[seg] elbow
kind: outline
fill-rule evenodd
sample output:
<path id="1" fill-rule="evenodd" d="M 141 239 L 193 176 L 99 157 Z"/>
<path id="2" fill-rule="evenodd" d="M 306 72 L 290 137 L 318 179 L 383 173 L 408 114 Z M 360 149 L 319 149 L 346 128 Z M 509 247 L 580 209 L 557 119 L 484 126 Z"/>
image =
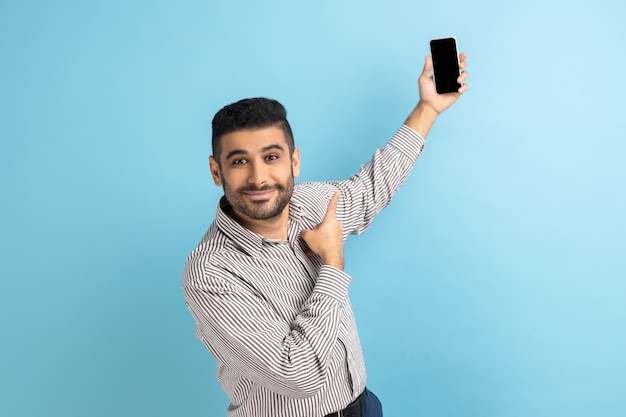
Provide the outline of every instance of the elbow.
<path id="1" fill-rule="evenodd" d="M 283 369 L 275 369 L 269 376 L 268 380 L 273 387 L 269 388 L 281 394 L 294 399 L 303 399 L 316 396 L 320 391 L 324 385 L 327 379 L 327 370 L 319 364 L 312 366 L 298 366 L 280 367 Z"/>
<path id="2" fill-rule="evenodd" d="M 290 378 L 286 378 L 281 385 L 279 392 L 280 392 L 289 397 L 296 399 L 304 399 L 316 396 L 324 385 L 324 379 L 319 375 L 310 375 L 312 376 L 303 375 L 301 376 L 295 376 Z"/>

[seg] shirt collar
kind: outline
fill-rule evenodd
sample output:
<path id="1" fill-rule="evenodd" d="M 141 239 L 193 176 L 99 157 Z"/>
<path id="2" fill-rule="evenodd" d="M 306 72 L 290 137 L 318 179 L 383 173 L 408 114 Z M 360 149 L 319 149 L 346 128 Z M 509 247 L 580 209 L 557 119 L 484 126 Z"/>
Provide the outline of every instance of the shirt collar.
<path id="1" fill-rule="evenodd" d="M 263 244 L 266 239 L 262 236 L 244 227 L 231 217 L 228 213 L 232 208 L 224 196 L 219 200 L 215 222 L 218 228 L 244 252 L 251 256 L 259 256 L 261 252 Z M 300 206 L 296 204 L 291 200 L 289 204 L 289 220 L 298 222 L 301 219 L 303 210 Z"/>

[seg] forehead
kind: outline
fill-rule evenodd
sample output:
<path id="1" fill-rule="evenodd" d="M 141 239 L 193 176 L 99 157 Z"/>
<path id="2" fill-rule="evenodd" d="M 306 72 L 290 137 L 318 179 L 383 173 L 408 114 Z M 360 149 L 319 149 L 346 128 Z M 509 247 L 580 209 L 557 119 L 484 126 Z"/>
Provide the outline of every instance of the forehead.
<path id="1" fill-rule="evenodd" d="M 237 130 L 223 135 L 220 141 L 221 149 L 221 154 L 225 155 L 235 150 L 244 151 L 250 153 L 260 152 L 264 148 L 271 145 L 279 145 L 287 149 L 287 140 L 283 131 L 278 127 L 273 126 L 265 128 Z"/>

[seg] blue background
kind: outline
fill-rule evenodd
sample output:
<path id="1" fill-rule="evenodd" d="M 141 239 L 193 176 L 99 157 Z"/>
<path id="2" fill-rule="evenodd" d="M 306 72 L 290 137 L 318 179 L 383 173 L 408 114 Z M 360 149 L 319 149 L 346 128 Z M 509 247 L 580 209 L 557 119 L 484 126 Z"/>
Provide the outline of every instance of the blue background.
<path id="1" fill-rule="evenodd" d="M 244 97 L 268 95 L 285 103 L 303 158 L 302 180 L 340 179 L 349 175 L 392 135 L 418 101 L 417 83 L 430 38 L 455 34 L 461 50 L 468 51 L 469 92 L 435 123 L 421 160 L 393 202 L 365 235 L 348 240 L 346 268 L 353 277 L 351 292 L 368 366 L 370 388 L 380 396 L 388 416 L 626 416 L 626 263 L 624 253 L 625 155 L 624 56 L 626 6 L 616 1 L 316 1 L 27 1 L 0 1 L 1 273 L 0 416 L 224 416 L 227 402 L 216 381 L 214 360 L 194 336 L 194 323 L 182 298 L 181 275 L 184 261 L 211 222 L 222 190 L 213 186 L 206 159 L 210 152 L 210 120 L 219 107 Z"/>

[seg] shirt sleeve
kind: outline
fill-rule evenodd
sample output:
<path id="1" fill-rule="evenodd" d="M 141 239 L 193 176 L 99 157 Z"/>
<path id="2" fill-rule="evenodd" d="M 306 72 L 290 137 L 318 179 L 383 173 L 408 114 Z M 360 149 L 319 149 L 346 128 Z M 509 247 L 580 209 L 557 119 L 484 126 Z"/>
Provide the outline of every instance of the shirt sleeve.
<path id="1" fill-rule="evenodd" d="M 222 268 L 210 265 L 205 267 L 201 276 L 190 277 L 187 273 L 183 288 L 188 306 L 197 323 L 197 334 L 218 360 L 241 376 L 258 383 L 279 394 L 293 398 L 304 398 L 314 396 L 323 385 L 327 378 L 331 353 L 339 333 L 340 317 L 347 293 L 350 277 L 342 271 L 329 266 L 322 266 L 314 290 L 295 319 L 287 321 L 282 317 L 252 290 L 242 285 L 232 273 Z"/>
<path id="2" fill-rule="evenodd" d="M 407 126 L 403 124 L 385 146 L 376 150 L 371 160 L 363 165 L 358 172 L 346 180 L 323 183 L 312 183 L 325 194 L 328 201 L 336 191 L 341 191 L 341 197 L 337 210 L 337 218 L 342 224 L 345 238 L 350 234 L 359 234 L 366 230 L 371 224 L 375 215 L 389 204 L 393 196 L 408 176 L 424 147 L 424 139 L 416 132 Z"/>

